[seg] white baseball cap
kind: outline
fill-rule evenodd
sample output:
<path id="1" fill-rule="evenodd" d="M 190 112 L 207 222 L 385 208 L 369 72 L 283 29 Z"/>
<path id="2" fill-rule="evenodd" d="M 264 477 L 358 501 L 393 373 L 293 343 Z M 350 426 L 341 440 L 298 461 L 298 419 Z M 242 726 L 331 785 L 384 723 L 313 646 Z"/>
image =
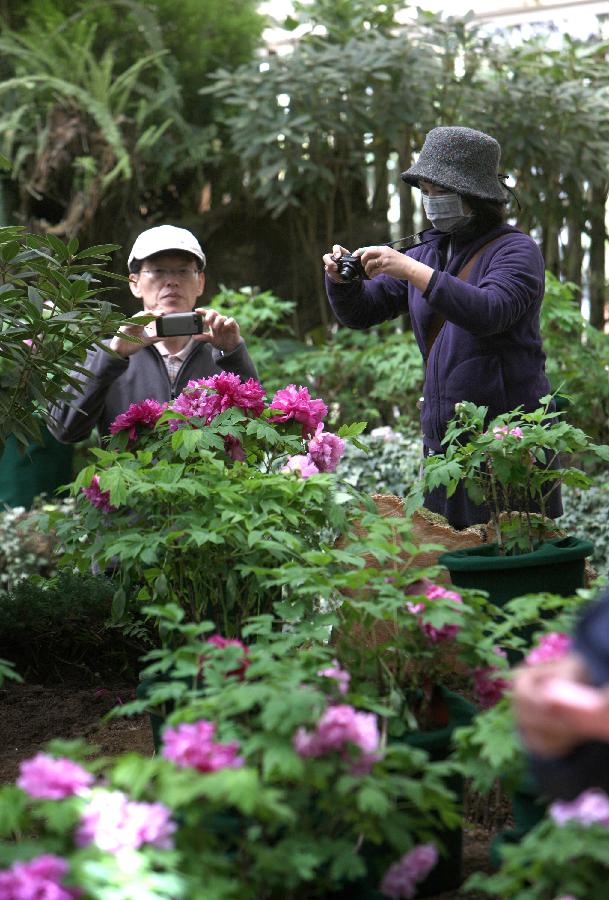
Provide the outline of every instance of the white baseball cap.
<path id="1" fill-rule="evenodd" d="M 194 235 L 188 230 L 171 225 L 161 225 L 149 229 L 141 233 L 137 238 L 133 246 L 128 259 L 128 266 L 134 260 L 142 260 L 159 253 L 175 250 L 189 253 L 198 258 L 204 270 L 206 263 L 206 258 L 200 244 Z"/>

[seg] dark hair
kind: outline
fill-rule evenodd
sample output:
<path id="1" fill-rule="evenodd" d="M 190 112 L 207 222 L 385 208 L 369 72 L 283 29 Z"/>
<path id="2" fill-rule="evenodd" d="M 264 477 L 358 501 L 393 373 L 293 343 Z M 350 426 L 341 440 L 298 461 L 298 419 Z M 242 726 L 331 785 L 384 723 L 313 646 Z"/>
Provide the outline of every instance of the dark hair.
<path id="1" fill-rule="evenodd" d="M 194 260 L 196 264 L 198 273 L 203 271 L 202 261 L 198 257 L 191 253 L 177 249 L 171 249 L 162 251 L 145 258 L 148 259 L 153 260 L 157 257 L 169 253 L 180 256 L 186 261 Z M 128 266 L 128 270 L 130 274 L 139 274 L 141 270 L 144 259 L 133 259 Z"/>
<path id="2" fill-rule="evenodd" d="M 473 220 L 471 224 L 475 226 L 477 231 L 483 231 L 490 230 L 504 223 L 507 217 L 506 208 L 506 204 L 500 201 L 485 199 L 469 195 L 461 195 L 463 199 L 473 212 Z"/>

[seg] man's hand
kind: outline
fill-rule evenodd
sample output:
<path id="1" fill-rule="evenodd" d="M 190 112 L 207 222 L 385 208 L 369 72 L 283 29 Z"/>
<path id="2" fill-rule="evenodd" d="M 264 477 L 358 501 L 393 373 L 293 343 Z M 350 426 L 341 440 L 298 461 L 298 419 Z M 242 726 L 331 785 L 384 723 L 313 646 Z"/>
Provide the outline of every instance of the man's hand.
<path id="1" fill-rule="evenodd" d="M 144 316 L 149 316 L 152 314 L 140 312 L 135 314 L 131 320 L 134 324 L 121 327 L 119 333 L 113 337 L 109 348 L 123 357 L 126 358 L 142 349 L 145 346 L 159 342 L 162 338 L 156 336 L 156 327 L 154 322 L 150 322 L 149 326 L 143 325 L 138 325 L 135 320 Z M 125 340 L 120 337 L 121 333 L 128 334 L 140 339 L 143 343 L 138 343 Z"/>
<path id="2" fill-rule="evenodd" d="M 231 317 L 227 317 L 212 309 L 199 308 L 194 311 L 203 316 L 206 331 L 202 334 L 193 336 L 194 341 L 206 342 L 224 353 L 231 353 L 242 341 L 239 326 L 235 319 Z"/>
<path id="3" fill-rule="evenodd" d="M 589 740 L 609 740 L 609 691 L 589 685 L 583 661 L 575 654 L 571 653 L 560 659 L 534 666 L 521 665 L 515 672 L 513 702 L 518 725 L 524 744 L 532 751 L 543 757 L 560 757 L 567 754 L 578 745 Z"/>

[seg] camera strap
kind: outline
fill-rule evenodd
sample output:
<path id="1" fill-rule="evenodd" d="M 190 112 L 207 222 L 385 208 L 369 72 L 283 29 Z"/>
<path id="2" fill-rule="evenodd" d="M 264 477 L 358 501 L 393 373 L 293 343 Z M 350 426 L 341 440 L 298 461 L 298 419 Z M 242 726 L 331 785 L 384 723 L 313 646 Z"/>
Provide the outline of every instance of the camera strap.
<path id="1" fill-rule="evenodd" d="M 404 247 L 398 248 L 401 250 L 407 251 L 421 244 L 432 242 L 423 240 L 423 236 L 431 229 L 425 229 L 417 233 L 390 242 L 386 242 L 381 246 L 393 247 L 397 244 L 407 242 Z"/>

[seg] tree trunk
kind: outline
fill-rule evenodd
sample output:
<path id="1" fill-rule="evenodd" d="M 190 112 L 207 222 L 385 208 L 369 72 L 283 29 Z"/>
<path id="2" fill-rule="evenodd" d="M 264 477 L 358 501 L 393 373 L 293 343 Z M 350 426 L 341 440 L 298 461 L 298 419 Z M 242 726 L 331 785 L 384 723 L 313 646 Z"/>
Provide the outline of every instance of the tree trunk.
<path id="1" fill-rule="evenodd" d="M 570 178 L 566 186 L 568 197 L 566 218 L 568 230 L 568 242 L 561 268 L 561 274 L 569 281 L 576 284 L 580 289 L 577 298 L 577 303 L 581 302 L 582 271 L 584 256 L 584 250 L 582 242 L 582 235 L 585 231 L 586 209 L 586 198 L 580 184 Z"/>
<path id="2" fill-rule="evenodd" d="M 609 190 L 609 183 L 592 186 L 591 191 L 590 226 L 589 277 L 590 303 L 590 322 L 597 329 L 604 330 L 605 320 L 605 292 L 606 282 L 605 259 L 606 235 L 605 221 L 607 197 Z"/>

